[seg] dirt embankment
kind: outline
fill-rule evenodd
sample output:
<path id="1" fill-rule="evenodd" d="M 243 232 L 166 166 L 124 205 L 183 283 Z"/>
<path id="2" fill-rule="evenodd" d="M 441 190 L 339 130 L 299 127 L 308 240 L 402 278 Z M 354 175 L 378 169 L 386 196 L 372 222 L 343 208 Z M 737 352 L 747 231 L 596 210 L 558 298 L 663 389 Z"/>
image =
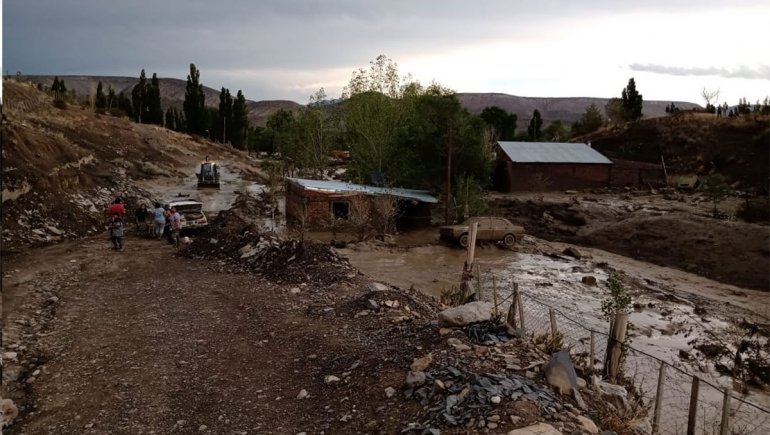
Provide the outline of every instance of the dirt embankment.
<path id="1" fill-rule="evenodd" d="M 205 155 L 228 156 L 232 161 L 245 160 L 246 156 L 230 148 L 154 126 L 134 123 L 125 118 L 97 115 L 91 110 L 72 105 L 64 109 L 54 107 L 50 97 L 32 86 L 14 81 L 4 81 L 3 162 L 3 197 L 2 236 L 4 253 L 17 251 L 21 247 L 92 234 L 102 229 L 102 210 L 116 196 L 126 197 L 129 207 L 134 201 L 151 199 L 151 194 L 135 184 L 141 180 L 188 175 L 195 169 L 195 162 Z"/>
<path id="2" fill-rule="evenodd" d="M 566 201 L 559 199 L 541 201 L 523 198 L 496 200 L 493 206 L 500 213 L 524 225 L 528 233 L 544 239 L 595 247 L 611 252 L 663 266 L 678 268 L 718 281 L 742 287 L 766 291 L 770 290 L 770 230 L 767 226 L 736 221 L 726 221 L 707 217 L 684 207 L 677 201 L 670 201 L 659 195 L 652 199 L 627 196 L 606 197 L 589 195 Z"/>
<path id="3" fill-rule="evenodd" d="M 770 177 L 770 146 L 770 118 L 766 115 L 746 115 L 735 118 L 718 118 L 714 115 L 683 112 L 674 116 L 647 119 L 624 126 L 600 131 L 577 139 L 584 142 L 590 141 L 593 147 L 609 157 L 647 162 L 659 164 L 663 156 L 669 174 L 691 174 L 706 175 L 713 172 L 724 174 L 740 190 L 753 190 L 767 194 Z"/>

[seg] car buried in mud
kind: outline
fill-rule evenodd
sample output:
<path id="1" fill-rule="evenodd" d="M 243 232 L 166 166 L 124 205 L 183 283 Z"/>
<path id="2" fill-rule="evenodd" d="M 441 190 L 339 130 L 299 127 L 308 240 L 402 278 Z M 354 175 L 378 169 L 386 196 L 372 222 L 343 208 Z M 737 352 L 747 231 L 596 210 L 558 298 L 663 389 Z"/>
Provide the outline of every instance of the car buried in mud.
<path id="1" fill-rule="evenodd" d="M 187 200 L 182 201 L 173 201 L 169 203 L 169 207 L 174 207 L 181 216 L 181 232 L 184 232 L 188 233 L 204 227 L 208 225 L 208 221 L 203 211 L 203 203 L 197 201 Z"/>
<path id="2" fill-rule="evenodd" d="M 441 240 L 459 244 L 462 247 L 467 247 L 469 242 L 470 232 L 470 228 L 474 223 L 478 223 L 477 241 L 492 241 L 496 242 L 500 241 L 507 247 L 511 247 L 524 236 L 524 228 L 513 224 L 508 220 L 504 218 L 494 217 L 473 217 L 458 225 L 449 225 L 440 227 L 440 236 Z"/>

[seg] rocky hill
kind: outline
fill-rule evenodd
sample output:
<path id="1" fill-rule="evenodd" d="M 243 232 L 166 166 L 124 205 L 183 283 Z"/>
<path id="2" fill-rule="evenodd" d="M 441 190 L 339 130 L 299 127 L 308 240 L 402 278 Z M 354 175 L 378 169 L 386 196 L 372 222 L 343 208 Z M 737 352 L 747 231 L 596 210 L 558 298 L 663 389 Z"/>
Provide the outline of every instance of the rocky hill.
<path id="1" fill-rule="evenodd" d="M 609 157 L 660 164 L 662 155 L 669 174 L 691 174 L 704 175 L 714 172 L 726 175 L 737 189 L 767 192 L 770 175 L 770 116 L 748 115 L 736 118 L 718 118 L 714 115 L 682 112 L 676 115 L 644 120 L 602 130 L 576 139 L 578 141 L 591 142 L 593 147 Z"/>
<path id="2" fill-rule="evenodd" d="M 138 81 L 138 77 L 100 76 L 58 76 L 64 80 L 68 90 L 73 90 L 80 96 L 90 96 L 95 95 L 98 82 L 102 82 L 104 87 L 112 86 L 116 93 L 123 92 L 130 97 L 131 91 Z M 264 125 L 271 114 L 281 109 L 288 110 L 296 110 L 303 106 L 295 102 L 286 100 L 271 100 L 257 101 L 247 100 L 250 121 L 257 125 Z M 181 108 L 184 100 L 186 81 L 174 78 L 159 78 L 162 104 L 164 108 L 171 106 Z M 203 88 L 206 99 L 206 105 L 210 107 L 218 107 L 220 90 L 204 86 Z M 51 86 L 55 76 L 47 75 L 30 75 L 23 78 L 34 83 L 40 83 L 46 86 Z M 237 89 L 231 89 L 231 94 L 235 95 Z"/>
<path id="3" fill-rule="evenodd" d="M 602 112 L 609 99 L 605 98 L 578 97 L 566 98 L 524 97 L 498 93 L 459 93 L 458 97 L 463 105 L 472 113 L 479 113 L 485 108 L 491 106 L 498 106 L 510 112 L 517 114 L 518 118 L 517 130 L 526 129 L 535 108 L 540 111 L 545 124 L 558 120 L 571 124 L 580 118 L 580 117 L 591 104 L 595 104 Z M 645 117 L 653 118 L 666 115 L 665 108 L 672 101 L 643 101 L 643 113 Z M 674 104 L 682 110 L 688 110 L 701 107 L 694 103 L 675 101 Z"/>

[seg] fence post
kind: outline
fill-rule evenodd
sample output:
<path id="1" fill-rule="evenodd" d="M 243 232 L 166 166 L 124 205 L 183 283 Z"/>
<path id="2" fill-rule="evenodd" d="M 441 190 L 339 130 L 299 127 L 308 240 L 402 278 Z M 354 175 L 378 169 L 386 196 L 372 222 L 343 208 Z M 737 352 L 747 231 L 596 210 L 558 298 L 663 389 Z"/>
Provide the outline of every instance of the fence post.
<path id="1" fill-rule="evenodd" d="M 478 287 L 476 293 L 476 299 L 477 301 L 481 301 L 483 300 L 482 296 L 481 275 L 480 267 L 478 264 L 476 268 L 477 270 L 477 281 Z"/>
<path id="2" fill-rule="evenodd" d="M 518 301 L 518 287 L 517 283 L 513 282 L 512 285 L 513 288 L 512 293 L 512 301 L 506 318 L 506 322 L 511 328 L 516 329 L 516 312 Z"/>
<path id="3" fill-rule="evenodd" d="M 590 336 L 589 357 L 589 361 L 588 368 L 591 373 L 594 371 L 595 355 L 595 334 L 592 328 L 590 331 Z"/>
<path id="4" fill-rule="evenodd" d="M 655 399 L 655 403 L 653 420 L 652 425 L 653 430 L 653 434 L 657 434 L 660 426 L 659 423 L 660 421 L 661 407 L 663 395 L 663 387 L 665 382 L 666 374 L 666 367 L 665 363 L 661 360 L 660 366 Z"/>
<path id="5" fill-rule="evenodd" d="M 694 376 L 692 382 L 688 416 L 687 435 L 695 435 L 695 427 L 696 423 L 697 407 L 699 391 L 699 387 L 700 379 L 696 376 Z"/>
<path id="6" fill-rule="evenodd" d="M 549 313 L 551 329 L 551 333 L 553 337 L 555 337 L 558 331 L 557 326 L 555 313 L 553 309 L 549 307 Z"/>
<path id="7" fill-rule="evenodd" d="M 498 312 L 498 302 L 497 297 L 496 282 L 496 278 L 494 273 L 492 273 L 493 294 L 494 314 L 495 317 L 497 317 L 499 313 Z"/>
<path id="8" fill-rule="evenodd" d="M 621 361 L 627 328 L 627 324 L 629 316 L 629 313 L 619 313 L 615 315 L 614 320 L 611 325 L 610 335 L 608 341 L 607 352 L 605 358 L 605 371 L 611 383 L 616 383 Z"/>
<path id="9" fill-rule="evenodd" d="M 720 435 L 729 435 L 729 424 L 730 402 L 730 386 L 724 388 L 723 404 L 720 428 Z"/>
<path id="10" fill-rule="evenodd" d="M 521 327 L 522 333 L 526 334 L 525 320 L 524 313 L 524 309 L 521 298 L 521 294 L 518 290 L 518 285 L 516 286 L 517 292 L 517 302 L 519 313 Z"/>

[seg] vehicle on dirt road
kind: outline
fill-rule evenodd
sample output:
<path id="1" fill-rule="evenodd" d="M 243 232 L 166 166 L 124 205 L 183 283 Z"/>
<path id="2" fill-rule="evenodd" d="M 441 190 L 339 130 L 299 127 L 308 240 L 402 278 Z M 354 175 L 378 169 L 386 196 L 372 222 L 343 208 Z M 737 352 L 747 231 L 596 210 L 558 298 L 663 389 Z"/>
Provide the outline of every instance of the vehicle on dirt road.
<path id="1" fill-rule="evenodd" d="M 220 188 L 219 173 L 219 169 L 216 162 L 209 162 L 207 157 L 201 164 L 199 173 L 196 174 L 198 181 L 197 188 Z"/>
<path id="2" fill-rule="evenodd" d="M 190 232 L 204 227 L 208 225 L 207 217 L 205 215 L 203 211 L 203 205 L 201 202 L 189 200 L 185 200 L 181 201 L 173 201 L 169 203 L 169 207 L 175 207 L 181 218 L 181 232 Z"/>
<path id="3" fill-rule="evenodd" d="M 511 247 L 524 236 L 524 228 L 513 224 L 508 220 L 504 218 L 494 217 L 473 217 L 458 225 L 449 225 L 440 227 L 440 238 L 446 241 L 458 244 L 463 247 L 468 247 L 470 229 L 474 222 L 478 222 L 477 241 L 492 241 L 496 242 L 501 241 L 505 246 Z"/>

